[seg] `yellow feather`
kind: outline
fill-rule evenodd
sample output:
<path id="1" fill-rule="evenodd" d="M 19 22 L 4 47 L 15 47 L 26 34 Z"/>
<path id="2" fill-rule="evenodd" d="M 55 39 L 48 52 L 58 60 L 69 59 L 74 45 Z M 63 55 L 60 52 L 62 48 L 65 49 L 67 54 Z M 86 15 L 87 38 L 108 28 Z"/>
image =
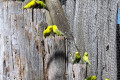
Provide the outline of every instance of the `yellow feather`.
<path id="1" fill-rule="evenodd" d="M 89 56 L 87 52 L 85 52 L 83 58 L 83 60 L 84 62 L 89 64 L 90 66 L 91 64 L 89 60 Z"/>
<path id="2" fill-rule="evenodd" d="M 46 8 L 46 6 L 44 2 L 42 1 L 38 1 L 40 0 L 36 1 L 36 3 L 44 8 Z"/>
<path id="3" fill-rule="evenodd" d="M 43 33 L 44 37 L 49 36 L 53 29 L 53 27 L 52 26 L 48 26 L 46 30 L 45 29 Z"/>
<path id="4" fill-rule="evenodd" d="M 23 9 L 26 9 L 31 8 L 35 6 L 36 2 L 37 1 L 33 0 L 32 1 L 28 3 L 28 4 L 23 7 Z"/>
<path id="5" fill-rule="evenodd" d="M 53 32 L 58 35 L 60 36 L 63 35 L 61 36 L 65 35 L 58 29 L 56 25 L 53 25 Z"/>

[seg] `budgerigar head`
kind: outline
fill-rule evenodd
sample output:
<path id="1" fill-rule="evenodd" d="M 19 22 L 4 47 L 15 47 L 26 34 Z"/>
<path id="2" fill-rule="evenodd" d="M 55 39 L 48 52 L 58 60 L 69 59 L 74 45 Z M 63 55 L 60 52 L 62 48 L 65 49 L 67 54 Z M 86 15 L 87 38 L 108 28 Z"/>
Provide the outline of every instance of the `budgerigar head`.
<path id="1" fill-rule="evenodd" d="M 77 56 L 78 55 L 79 57 L 79 52 L 76 52 L 75 55 Z"/>
<path id="2" fill-rule="evenodd" d="M 85 51 L 84 56 L 88 56 L 88 53 L 86 52 Z"/>
<path id="3" fill-rule="evenodd" d="M 91 76 L 91 80 L 96 80 L 98 78 L 95 76 Z"/>
<path id="4" fill-rule="evenodd" d="M 108 78 L 104 80 L 110 80 Z"/>
<path id="5" fill-rule="evenodd" d="M 51 30 L 54 28 L 52 26 L 48 26 L 48 29 Z"/>
<path id="6" fill-rule="evenodd" d="M 53 29 L 58 29 L 56 25 L 53 25 Z"/>

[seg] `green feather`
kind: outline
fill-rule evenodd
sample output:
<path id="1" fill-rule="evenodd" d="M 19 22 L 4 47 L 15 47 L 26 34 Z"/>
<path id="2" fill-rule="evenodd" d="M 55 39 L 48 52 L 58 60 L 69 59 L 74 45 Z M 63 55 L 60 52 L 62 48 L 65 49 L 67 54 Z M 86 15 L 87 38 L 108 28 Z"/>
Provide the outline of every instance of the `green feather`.
<path id="1" fill-rule="evenodd" d="M 76 52 L 75 54 L 75 58 L 73 62 L 74 63 L 72 64 L 79 63 L 81 57 L 79 53 L 80 52 Z"/>

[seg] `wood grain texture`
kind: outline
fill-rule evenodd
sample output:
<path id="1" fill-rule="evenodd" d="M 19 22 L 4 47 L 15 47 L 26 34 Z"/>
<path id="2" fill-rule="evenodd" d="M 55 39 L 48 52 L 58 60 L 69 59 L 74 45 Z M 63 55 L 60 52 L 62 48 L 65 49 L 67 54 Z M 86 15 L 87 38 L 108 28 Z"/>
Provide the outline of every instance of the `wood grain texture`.
<path id="1" fill-rule="evenodd" d="M 66 74 L 65 76 L 66 70 L 66 49 L 65 42 L 65 38 L 61 36 L 56 36 L 54 37 L 49 38 L 51 37 L 49 37 L 44 40 L 45 48 L 45 62 L 46 74 L 47 80 L 66 80 Z"/>
<path id="2" fill-rule="evenodd" d="M 45 0 L 47 7 L 50 13 L 51 18 L 53 22 L 53 24 L 57 25 L 60 30 L 68 37 L 66 38 L 73 39 L 73 36 L 70 30 L 70 26 L 69 25 L 66 17 L 63 10 L 59 0 Z"/>
<path id="3" fill-rule="evenodd" d="M 2 35 L 3 31 L 3 19 L 2 21 L 3 17 L 3 2 L 0 2 L 0 43 L 1 41 L 0 46 L 0 80 L 3 80 L 3 61 L 4 55 L 3 54 L 4 50 L 3 43 L 4 45 L 3 37 L 3 33 Z"/>
<path id="4" fill-rule="evenodd" d="M 0 56 L 0 80 L 22 80 L 20 79 L 27 80 L 44 80 L 45 74 L 44 76 L 45 71 L 44 67 L 48 61 L 43 59 L 45 58 L 46 59 L 53 55 L 56 49 L 59 49 L 58 47 L 56 48 L 56 46 L 62 46 L 61 50 L 66 51 L 67 49 L 68 61 L 67 69 L 65 65 L 65 60 L 61 60 L 61 58 L 57 61 L 55 57 L 53 60 L 50 66 L 55 66 L 53 67 L 49 67 L 48 74 L 48 78 L 52 80 L 55 80 L 56 76 L 55 74 L 57 70 L 61 72 L 56 75 L 62 75 L 63 80 L 65 79 L 70 80 L 78 80 L 82 79 L 83 80 L 86 76 L 90 76 L 95 75 L 98 77 L 98 80 L 103 80 L 106 78 L 110 78 L 110 80 L 117 80 L 117 73 L 116 50 L 116 20 L 117 4 L 119 0 L 61 0 L 61 4 L 58 2 L 53 0 L 53 4 L 48 2 L 52 0 L 46 0 L 48 6 L 52 6 L 54 7 L 49 7 L 50 12 L 47 11 L 43 9 L 35 9 L 33 10 L 29 9 L 22 11 L 24 10 L 18 10 L 21 9 L 23 4 L 20 2 L 6 1 L 0 0 Z M 44 53 L 44 47 L 41 41 L 42 41 L 42 37 L 43 35 L 42 31 L 47 27 L 47 23 L 48 25 L 57 24 L 60 29 L 64 32 L 66 32 L 70 30 L 74 37 L 75 41 L 71 40 L 65 43 L 67 43 L 67 48 L 65 48 L 65 44 L 63 44 L 64 40 L 59 43 L 60 40 L 55 38 L 48 38 L 44 40 L 49 40 L 52 42 L 46 41 L 45 41 L 48 47 L 46 48 L 45 46 L 45 49 L 51 49 L 45 51 L 49 51 Z M 84 52 L 86 51 L 88 52 L 90 56 L 90 60 L 92 64 L 92 67 L 86 66 L 81 60 L 79 64 L 77 64 L 73 65 L 72 62 L 75 56 L 75 51 L 79 51 L 81 56 L 83 56 Z M 57 69 L 54 73 L 50 70 L 53 68 Z M 66 75 L 63 75 L 63 72 L 67 70 Z M 110 49 L 106 50 L 106 48 L 108 45 Z M 53 54 L 48 56 L 48 52 L 49 53 Z M 52 8 L 56 8 L 53 11 Z M 61 63 L 63 66 L 59 66 Z M 67 26 L 69 27 L 65 28 L 63 28 Z M 61 6 L 62 3 L 62 8 Z M 51 44 L 53 43 L 54 45 Z"/>
<path id="5" fill-rule="evenodd" d="M 98 0 L 100 1 L 96 0 L 89 1 L 81 0 L 75 0 L 73 1 L 69 0 L 65 0 L 65 2 L 64 1 L 61 3 L 67 3 L 65 4 L 64 4 L 66 9 L 64 10 L 67 15 L 68 22 L 71 23 L 71 19 L 73 18 L 73 20 L 74 24 L 70 24 L 71 28 L 72 28 L 75 40 L 80 50 L 82 48 L 80 47 L 81 41 L 80 36 L 83 36 L 83 39 L 82 39 L 85 45 L 85 51 L 89 51 L 88 52 L 90 56 L 90 60 L 92 64 L 92 67 L 87 67 L 87 76 L 96 75 L 98 78 L 98 80 L 106 79 L 104 78 L 109 78 L 113 80 L 117 80 L 116 55 L 116 34 L 116 18 L 117 6 L 118 0 L 111 0 L 113 1 L 105 0 L 107 1 Z M 75 15 L 71 16 L 72 13 L 67 12 L 70 11 L 74 10 L 73 9 L 74 8 Z M 106 48 L 109 44 L 109 50 L 106 51 Z M 72 4 L 68 6 L 67 4 Z M 82 35 L 81 33 L 82 30 Z M 81 54 L 83 54 L 82 52 Z M 71 76 L 70 74 L 69 76 Z M 69 78 L 68 80 L 70 80 Z M 72 26 L 73 25 L 75 26 Z"/>
<path id="6" fill-rule="evenodd" d="M 22 2 L 4 1 L 6 2 L 0 2 L 1 6 L 0 4 L 0 25 L 0 36 L 1 34 L 0 42 L 1 40 L 0 47 L 1 51 L 0 52 L 0 59 L 1 57 L 0 63 L 1 67 L 0 68 L 0 80 L 39 80 L 43 80 L 44 78 L 43 59 L 43 46 L 41 40 L 42 40 L 44 27 L 46 27 L 45 14 L 45 10 L 35 9 L 32 11 L 31 9 L 25 10 L 21 10 L 22 6 Z"/>

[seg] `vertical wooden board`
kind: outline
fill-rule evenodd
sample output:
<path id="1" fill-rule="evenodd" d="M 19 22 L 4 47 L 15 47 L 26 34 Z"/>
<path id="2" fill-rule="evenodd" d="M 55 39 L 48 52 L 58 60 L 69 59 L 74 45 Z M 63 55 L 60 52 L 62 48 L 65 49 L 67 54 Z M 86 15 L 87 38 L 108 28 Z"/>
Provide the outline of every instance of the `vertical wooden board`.
<path id="1" fill-rule="evenodd" d="M 44 79 L 43 70 L 43 50 L 44 52 L 41 41 L 42 40 L 42 36 L 44 35 L 39 35 L 42 33 L 42 29 L 43 25 L 42 27 L 40 26 L 45 24 L 40 22 L 42 22 L 44 18 L 42 17 L 44 16 L 42 11 L 38 9 L 36 9 L 32 11 L 32 9 L 28 9 L 30 10 L 24 10 L 24 14 L 25 28 L 25 34 L 27 38 L 28 36 L 28 40 L 27 40 L 29 44 L 27 56 L 27 68 L 28 70 L 27 75 L 27 79 L 30 80 L 42 80 Z M 40 28 L 40 32 L 39 30 Z"/>
<path id="2" fill-rule="evenodd" d="M 44 78 L 44 50 L 42 41 L 43 39 L 43 31 L 46 26 L 47 28 L 45 17 L 45 11 L 47 10 L 43 9 L 36 9 L 36 13 L 34 11 L 34 14 L 36 14 L 36 17 L 34 15 L 34 22 L 36 22 L 38 23 L 33 25 L 35 25 L 34 28 L 34 29 L 38 31 L 34 32 L 35 34 L 35 41 L 36 47 L 39 52 L 40 55 L 39 60 L 39 76 L 36 77 L 39 77 L 40 76 L 39 80 L 43 80 Z"/>
<path id="3" fill-rule="evenodd" d="M 74 17 L 73 27 L 72 30 L 73 28 L 73 33 L 74 37 L 75 45 L 77 49 L 80 53 L 81 57 L 81 59 L 80 64 L 82 61 L 82 57 L 85 51 L 85 48 L 84 35 L 85 37 L 84 32 L 85 34 L 84 29 L 84 24 L 83 20 L 85 20 L 86 16 L 84 12 L 84 7 L 87 7 L 84 5 L 88 2 L 86 1 L 82 1 L 76 0 L 75 8 L 73 9 L 75 9 L 74 12 L 75 10 L 74 14 L 75 12 Z M 75 80 L 84 79 L 86 75 L 86 69 L 83 69 L 82 66 L 77 66 L 77 68 L 73 68 L 74 73 L 72 73 L 76 76 L 74 78 Z M 80 71 L 77 72 L 77 70 L 79 70 L 80 68 Z M 72 54 L 73 56 L 76 54 Z M 86 68 L 86 64 L 84 67 Z M 80 73 L 84 72 L 83 73 L 83 74 Z M 74 64 L 73 67 L 75 66 Z"/>
<path id="4" fill-rule="evenodd" d="M 84 15 L 85 17 L 83 19 L 83 24 L 84 28 L 83 26 L 84 37 L 86 50 L 87 51 L 89 55 L 89 59 L 92 65 L 91 67 L 89 66 L 87 66 L 87 76 L 92 76 L 93 75 L 97 76 L 97 68 L 98 70 L 97 65 L 98 64 L 97 60 L 98 62 L 97 57 L 98 57 L 97 52 L 98 48 L 96 47 L 98 47 L 97 40 L 97 36 L 98 38 L 97 33 L 99 30 L 97 31 L 99 25 L 97 25 L 97 17 L 96 19 L 97 15 L 97 11 L 98 7 L 97 5 L 97 1 L 88 1 L 85 5 L 84 9 L 83 7 L 84 11 Z"/>
<path id="5" fill-rule="evenodd" d="M 114 55 L 114 58 L 116 58 L 116 51 L 115 47 L 116 48 L 114 44 L 115 44 L 115 39 L 116 39 L 115 37 L 116 27 L 113 28 L 113 26 L 116 26 L 116 12 L 117 4 L 118 3 L 109 1 L 109 5 L 108 2 L 106 2 L 102 1 L 98 3 L 99 5 L 100 7 L 101 5 L 101 11 L 99 6 L 99 10 L 97 10 L 101 12 L 101 14 L 98 14 L 99 20 L 98 19 L 98 24 L 100 28 L 98 35 L 98 79 L 103 79 L 108 78 L 116 80 L 117 79 L 116 76 L 116 71 L 115 69 L 113 70 L 112 71 L 114 73 L 114 77 L 111 73 L 111 72 L 110 68 L 111 69 L 113 65 L 111 67 L 111 63 L 115 64 L 114 65 L 115 68 L 116 66 L 115 67 L 116 63 L 116 59 L 113 60 L 115 61 L 110 61 L 114 59 L 111 59 L 113 56 L 110 56 L 113 54 L 111 53 L 113 50 Z M 109 50 L 106 51 L 106 47 L 109 46 Z M 110 26 L 112 25 L 112 31 L 109 30 L 111 30 Z M 112 47 L 110 50 L 110 45 L 112 45 Z M 113 4 L 114 4 L 114 6 L 110 6 Z M 104 5 L 107 4 L 108 4 L 108 6 Z M 114 15 L 113 13 L 114 11 Z M 112 43 L 111 41 L 112 39 Z"/>
<path id="6" fill-rule="evenodd" d="M 111 80 L 113 79 L 117 80 L 117 68 L 116 64 L 117 66 L 116 59 L 116 18 L 117 8 L 116 10 L 117 6 L 117 2 L 114 1 L 110 3 L 111 13 L 110 14 L 109 21 L 110 19 L 109 27 L 110 35 L 109 33 L 110 37 L 110 54 L 109 52 L 110 56 L 109 54 L 110 63 L 108 64 L 110 68 L 110 70 L 108 71 L 111 76 L 110 77 Z"/>
<path id="7" fill-rule="evenodd" d="M 74 75 L 73 74 L 73 68 L 71 67 L 73 67 L 72 63 L 69 63 L 68 61 L 68 68 L 67 75 L 68 73 L 67 77 L 67 80 L 73 80 Z"/>
<path id="8" fill-rule="evenodd" d="M 45 42 L 45 54 L 46 52 L 45 59 L 45 63 L 46 71 L 47 75 L 45 76 L 49 79 L 47 80 L 66 80 L 65 74 L 66 72 L 66 66 L 65 68 L 66 64 L 66 56 L 65 49 L 66 51 L 65 45 L 65 41 L 64 37 L 58 36 L 54 36 L 56 37 L 53 37 L 49 38 L 51 37 L 46 38 L 44 44 Z"/>
<path id="9" fill-rule="evenodd" d="M 82 21 L 83 15 L 82 17 L 83 13 L 82 15 L 82 8 L 81 10 L 82 6 L 82 0 L 81 2 L 78 0 L 76 0 L 76 5 L 74 19 L 74 25 L 73 32 L 75 43 L 77 47 L 80 52 L 80 54 L 82 57 L 85 50 L 85 47 L 84 42 L 85 44 L 84 39 L 83 30 Z"/>
<path id="10" fill-rule="evenodd" d="M 23 10 L 24 12 L 24 17 L 25 29 L 28 34 L 29 32 L 30 31 L 32 27 L 31 28 L 32 20 L 32 9 L 27 9 Z"/>
<path id="11" fill-rule="evenodd" d="M 86 64 L 74 64 L 73 67 L 73 80 L 81 80 L 79 79 L 84 80 L 85 79 L 86 71 Z"/>
<path id="12" fill-rule="evenodd" d="M 73 39 L 73 36 L 70 30 L 70 26 L 69 25 L 66 17 L 62 8 L 59 0 L 45 0 L 46 2 L 46 4 L 50 13 L 51 19 L 52 17 L 53 24 L 57 25 L 59 29 L 63 32 L 64 32 L 64 34 L 68 37 L 66 38 Z"/>
<path id="13" fill-rule="evenodd" d="M 9 70 L 13 70 L 13 66 L 10 65 L 13 64 L 12 57 L 12 53 L 11 46 L 12 48 L 11 42 L 12 40 L 11 35 L 11 31 L 10 33 L 11 29 L 11 24 L 10 26 L 11 22 L 10 23 L 11 18 L 10 15 L 13 14 L 17 14 L 17 10 L 9 9 L 10 8 L 16 7 L 18 9 L 21 5 L 21 3 L 17 2 L 15 3 L 11 1 L 9 2 L 5 1 L 7 2 L 3 2 L 3 8 L 4 12 L 2 13 L 5 13 L 1 16 L 5 17 L 3 19 L 4 24 L 3 22 L 4 26 L 3 27 L 3 34 L 2 32 L 3 36 L 4 41 L 3 39 L 4 43 L 3 45 L 4 49 L 4 66 L 3 64 L 4 68 L 3 71 L 4 69 L 3 73 L 4 71 L 3 75 L 4 73 L 3 79 L 13 79 L 13 75 L 12 75 L 10 71 L 9 73 Z"/>
<path id="14" fill-rule="evenodd" d="M 35 73 L 33 67 L 33 63 L 34 65 L 33 60 L 34 59 L 33 56 L 34 56 L 33 53 L 33 52 L 35 48 L 34 47 L 35 41 L 33 40 L 34 36 L 33 30 L 32 27 L 34 27 L 33 20 L 32 22 L 33 18 L 33 14 L 32 9 L 28 9 L 24 10 L 24 15 L 25 29 L 25 35 L 28 39 L 27 38 L 28 44 L 26 47 L 28 46 L 28 52 L 26 54 L 27 58 L 26 56 L 27 60 L 26 58 L 27 62 L 27 70 L 28 68 L 27 76 L 27 80 L 30 80 L 35 79 Z M 34 53 L 37 54 L 39 53 Z"/>
<path id="15" fill-rule="evenodd" d="M 2 45 L 3 45 L 4 41 L 3 43 L 3 33 L 2 35 L 3 31 L 3 17 L 4 19 L 3 14 L 3 10 L 4 12 L 3 7 L 3 2 L 0 2 L 0 43 L 1 41 L 0 46 L 0 80 L 3 80 L 3 56 L 4 58 L 3 53 L 4 49 Z"/>
<path id="16" fill-rule="evenodd" d="M 8 16 L 7 10 L 8 12 L 7 6 L 8 8 L 7 2 L 4 2 L 3 5 L 4 14 L 2 15 L 4 16 L 3 21 L 4 23 L 2 24 L 4 24 L 3 28 L 4 26 L 3 31 L 5 31 L 1 34 L 3 34 L 3 39 L 4 43 L 2 47 L 4 47 L 4 54 L 3 52 L 4 56 L 4 58 L 3 71 L 4 69 L 3 74 L 4 75 L 3 78 L 4 80 L 9 79 L 10 79 L 10 75 L 11 77 L 10 72 L 7 72 L 7 70 L 8 66 L 10 70 L 12 70 L 12 66 L 9 66 L 13 63 L 12 62 L 11 58 L 12 60 L 11 55 L 12 57 L 11 50 L 11 44 L 10 46 L 11 42 L 11 38 L 9 30 L 10 32 L 10 16 Z"/>
<path id="17" fill-rule="evenodd" d="M 73 0 L 65 0 L 67 1 L 63 3 L 66 3 L 65 6 L 66 4 L 65 11 L 68 22 L 70 26 L 71 32 L 73 30 L 74 20 L 75 8 L 75 1 Z"/>
<path id="18" fill-rule="evenodd" d="M 74 11 L 77 11 L 75 12 L 74 21 L 74 26 L 76 22 L 77 24 L 77 20 L 80 24 L 80 22 L 82 23 L 77 26 L 82 26 L 83 33 L 82 33 L 84 37 L 85 47 L 85 49 L 89 52 L 90 56 L 90 60 L 93 66 L 90 69 L 89 66 L 87 71 L 88 75 L 88 76 L 93 75 L 98 75 L 98 79 L 104 78 L 103 79 L 109 75 L 110 75 L 108 71 L 105 70 L 107 69 L 103 69 L 106 65 L 110 64 L 108 63 L 111 58 L 108 58 L 109 51 L 106 51 L 106 46 L 109 45 L 110 45 L 110 38 L 109 34 L 110 34 L 109 28 L 109 24 L 111 23 L 109 20 L 110 14 L 111 14 L 111 8 L 113 9 L 113 6 L 115 8 L 112 11 L 117 12 L 115 11 L 114 10 L 116 10 L 117 10 L 116 7 L 116 3 L 119 1 L 115 0 L 117 1 L 100 1 L 102 0 L 98 1 L 97 0 L 93 1 L 78 1 L 76 0 L 76 4 Z M 76 5 L 79 4 L 80 3 L 82 4 L 78 5 L 83 7 L 80 7 L 80 11 L 78 8 L 75 8 L 79 6 Z M 74 32 L 77 30 L 74 30 L 73 33 L 78 35 L 79 32 Z M 110 7 L 111 4 L 115 4 L 111 7 Z M 78 28 L 74 28 L 72 29 L 76 29 L 80 30 Z M 112 13 L 115 14 L 114 16 L 114 18 L 116 14 L 117 13 Z M 105 77 L 101 77 L 102 74 Z M 77 14 L 81 17 L 76 16 Z M 115 74 L 116 74 L 115 72 L 114 76 L 115 78 Z M 116 19 L 113 20 L 116 21 Z M 106 68 L 109 69 L 109 68 L 110 67 Z M 67 4 L 66 7 L 68 6 Z M 67 16 L 69 15 L 68 13 Z M 77 38 L 76 41 L 78 40 Z M 66 9 L 65 11 L 67 11 Z M 75 25 L 74 27 L 76 27 Z M 80 42 L 79 40 L 78 42 Z M 114 48 L 113 50 L 115 50 Z M 106 59 L 107 56 L 107 60 Z M 69 0 L 68 1 L 69 3 Z M 78 14 L 79 13 L 81 14 Z M 77 18 L 79 19 L 76 19 Z M 114 47 L 115 49 L 115 46 Z"/>
<path id="19" fill-rule="evenodd" d="M 22 79 L 26 79 L 24 78 L 25 76 L 26 71 L 26 67 L 25 63 L 26 65 L 25 56 L 26 58 L 25 54 L 25 50 L 26 52 L 24 44 L 25 44 L 25 42 L 24 29 L 23 25 L 24 27 L 24 21 L 23 23 L 24 18 L 23 15 L 11 15 L 11 39 L 12 39 L 11 43 L 12 47 L 11 48 L 12 57 L 13 65 L 12 63 L 13 67 L 13 70 L 10 70 L 10 71 L 12 75 L 11 79 L 16 79 L 17 80 Z"/>

